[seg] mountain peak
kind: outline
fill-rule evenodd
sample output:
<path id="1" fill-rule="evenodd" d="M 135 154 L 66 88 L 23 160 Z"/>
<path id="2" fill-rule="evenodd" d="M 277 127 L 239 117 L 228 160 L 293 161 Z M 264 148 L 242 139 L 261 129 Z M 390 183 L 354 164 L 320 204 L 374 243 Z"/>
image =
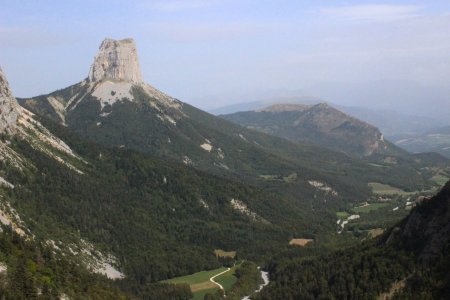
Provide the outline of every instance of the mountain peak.
<path id="1" fill-rule="evenodd" d="M 142 83 L 142 79 L 140 67 L 138 59 L 136 45 L 133 39 L 129 38 L 120 40 L 116 40 L 107 38 L 100 44 L 99 51 L 94 60 L 94 62 L 91 66 L 88 78 L 90 82 L 96 82 L 108 79 L 120 81 L 126 81 L 136 83 Z"/>
<path id="2" fill-rule="evenodd" d="M 324 102 L 312 105 L 292 104 L 287 103 L 272 105 L 263 109 L 252 112 L 242 112 L 223 116 L 227 119 L 244 126 L 289 139 L 295 142 L 312 144 L 343 152 L 347 154 L 360 157 L 367 156 L 377 153 L 386 153 L 389 151 L 398 151 L 393 148 L 388 148 L 389 144 L 385 142 L 382 134 L 377 128 L 367 123 L 357 119 L 343 112 Z M 269 114 L 258 114 L 261 112 L 271 113 Z"/>
<path id="3" fill-rule="evenodd" d="M 331 107 L 328 103 L 324 102 L 321 102 L 313 106 L 316 108 L 322 108 L 320 109 L 327 108 L 331 108 Z"/>
<path id="4" fill-rule="evenodd" d="M 299 104 L 281 103 L 279 104 L 274 104 L 269 106 L 262 109 L 256 110 L 258 112 L 279 112 L 298 111 L 303 111 L 309 108 L 311 106 L 309 105 Z"/>
<path id="5" fill-rule="evenodd" d="M 2 69 L 0 67 L 0 132 L 4 132 L 11 133 L 15 131 L 16 124 L 19 113 L 19 106 L 16 100 L 13 96 L 11 91 L 9 87 L 9 83 L 3 73 Z"/>

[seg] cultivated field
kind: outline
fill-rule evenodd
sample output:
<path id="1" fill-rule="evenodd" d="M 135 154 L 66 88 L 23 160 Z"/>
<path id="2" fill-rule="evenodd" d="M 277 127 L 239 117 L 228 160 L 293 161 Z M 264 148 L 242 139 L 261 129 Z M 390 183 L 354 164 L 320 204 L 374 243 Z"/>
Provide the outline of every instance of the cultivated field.
<path id="1" fill-rule="evenodd" d="M 446 183 L 449 179 L 448 177 L 444 175 L 439 174 L 434 176 L 431 179 L 435 182 L 436 182 L 437 185 L 442 186 L 446 184 Z"/>
<path id="2" fill-rule="evenodd" d="M 217 285 L 210 281 L 210 278 L 228 269 L 222 266 L 221 268 L 216 269 L 207 271 L 203 271 L 189 275 L 179 277 L 164 281 L 169 283 L 178 284 L 184 283 L 189 285 L 194 296 L 192 300 L 203 300 L 204 295 L 208 293 L 213 293 L 220 288 Z M 234 275 L 236 268 L 240 265 L 236 265 L 228 271 L 213 279 L 218 283 L 222 285 L 226 291 L 230 289 L 237 279 Z"/>
<path id="3" fill-rule="evenodd" d="M 381 228 L 377 228 L 369 230 L 369 235 L 371 238 L 375 238 L 375 237 L 379 236 L 384 233 L 384 230 Z"/>
<path id="4" fill-rule="evenodd" d="M 374 182 L 369 183 L 369 186 L 372 187 L 373 191 L 375 194 L 386 195 L 410 195 L 415 193 L 413 192 L 407 192 L 401 189 L 385 184 Z"/>
<path id="5" fill-rule="evenodd" d="M 226 251 L 219 249 L 215 249 L 217 250 L 214 250 L 215 255 L 218 257 L 226 257 L 235 258 L 236 256 L 236 251 Z"/>
<path id="6" fill-rule="evenodd" d="M 340 219 L 346 219 L 349 215 L 350 214 L 344 211 L 339 211 L 337 212 L 336 213 L 337 217 Z"/>
<path id="7" fill-rule="evenodd" d="M 291 242 L 290 240 L 289 245 L 304 246 L 308 244 L 309 243 L 311 243 L 315 240 L 311 239 L 295 238 L 296 239 L 291 239 Z"/>
<path id="8" fill-rule="evenodd" d="M 353 208 L 353 211 L 356 213 L 367 213 L 373 210 L 375 210 L 391 205 L 388 203 L 370 203 L 370 204 Z"/>

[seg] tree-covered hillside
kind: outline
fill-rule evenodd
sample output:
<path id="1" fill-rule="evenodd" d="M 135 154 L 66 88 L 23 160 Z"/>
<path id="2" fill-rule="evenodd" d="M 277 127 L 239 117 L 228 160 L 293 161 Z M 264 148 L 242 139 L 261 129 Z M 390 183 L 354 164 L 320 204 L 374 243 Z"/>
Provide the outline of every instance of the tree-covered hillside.
<path id="1" fill-rule="evenodd" d="M 45 241 L 37 239 L 25 239 L 17 234 L 9 227 L 3 226 L 0 235 L 0 298 L 8 300 L 33 299 L 59 299 L 63 297 L 74 299 L 129 299 L 128 295 L 124 293 L 111 281 L 102 276 L 94 274 L 81 265 L 77 259 L 64 257 L 55 253 L 53 248 L 45 243 Z"/>
<path id="2" fill-rule="evenodd" d="M 135 151 L 117 148 L 110 149 L 81 139 L 64 127 L 42 120 L 55 134 L 64 139 L 81 160 L 62 156 L 76 168 L 70 168 L 47 154 L 32 147 L 28 141 L 18 137 L 11 137 L 8 147 L 15 151 L 28 167 L 21 170 L 3 161 L 1 166 L 2 177 L 14 184 L 14 188 L 2 187 L 3 198 L 18 212 L 28 232 L 43 239 L 52 238 L 59 245 L 72 245 L 82 238 L 90 242 L 102 253 L 111 254 L 117 258 L 117 268 L 124 273 L 130 286 L 139 285 L 139 289 L 160 280 L 216 267 L 220 264 L 213 253 L 214 249 L 233 249 L 243 258 L 260 260 L 282 247 L 295 235 L 313 235 L 335 231 L 330 222 L 311 222 L 325 217 L 328 213 L 324 206 L 316 211 L 303 211 L 309 202 L 299 201 L 295 204 L 267 188 L 242 184 L 232 180 L 221 178 L 172 162 L 153 158 Z"/>
<path id="3" fill-rule="evenodd" d="M 450 291 L 450 278 L 448 271 L 450 264 L 449 248 L 450 244 L 450 181 L 435 197 L 425 200 L 414 209 L 408 217 L 377 240 L 369 241 L 358 246 L 316 256 L 317 251 L 313 249 L 306 249 L 300 253 L 295 254 L 287 252 L 273 260 L 268 266 L 271 273 L 271 284 L 258 295 L 255 299 L 376 299 L 382 295 L 388 296 L 392 299 L 446 299 Z"/>
<path id="4" fill-rule="evenodd" d="M 187 104 L 166 96 L 162 99 L 148 93 L 141 87 L 132 88 L 130 96 L 111 104 L 104 104 L 95 96 L 96 86 L 91 86 L 84 81 L 73 86 L 31 99 L 19 99 L 20 104 L 41 116 L 49 117 L 55 121 L 64 124 L 82 136 L 108 147 L 120 147 L 183 163 L 197 169 L 218 175 L 253 182 L 266 175 L 285 176 L 295 173 L 303 180 L 296 180 L 290 185 L 296 185 L 298 190 L 305 190 L 309 189 L 308 180 L 321 180 L 338 190 L 343 197 L 351 199 L 366 198 L 370 193 L 368 182 L 381 182 L 409 190 L 428 189 L 434 172 L 423 168 L 430 165 L 416 163 L 414 158 L 392 155 L 394 160 L 403 160 L 403 164 L 389 163 L 380 168 L 371 160 L 366 162 L 348 156 L 342 153 L 311 145 L 294 143 L 285 139 L 245 128 L 209 114 Z M 348 144 L 345 139 L 334 138 L 334 143 Z M 63 107 L 63 111 L 56 111 L 54 107 Z M 375 160 L 382 163 L 385 157 Z M 51 106 L 56 100 L 61 104 Z M 442 160 L 436 163 L 446 164 Z"/>

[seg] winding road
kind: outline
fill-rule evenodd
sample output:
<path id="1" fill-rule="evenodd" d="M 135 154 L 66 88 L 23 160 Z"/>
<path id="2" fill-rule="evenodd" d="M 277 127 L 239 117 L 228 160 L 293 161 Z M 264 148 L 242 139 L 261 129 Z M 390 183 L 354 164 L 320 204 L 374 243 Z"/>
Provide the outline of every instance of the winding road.
<path id="1" fill-rule="evenodd" d="M 228 269 L 224 271 L 213 276 L 209 279 L 212 283 L 216 284 L 221 290 L 224 290 L 223 286 L 217 282 L 213 280 L 215 279 L 213 278 L 215 278 L 231 270 L 229 269 L 231 268 L 226 268 Z"/>

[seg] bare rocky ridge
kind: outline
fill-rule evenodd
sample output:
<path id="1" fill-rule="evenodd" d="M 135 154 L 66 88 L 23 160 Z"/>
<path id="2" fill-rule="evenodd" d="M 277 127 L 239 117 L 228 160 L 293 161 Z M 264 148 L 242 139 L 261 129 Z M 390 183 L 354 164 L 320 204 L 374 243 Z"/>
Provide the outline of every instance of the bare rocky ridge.
<path id="1" fill-rule="evenodd" d="M 102 41 L 98 52 L 90 69 L 88 77 L 80 82 L 64 89 L 48 94 L 29 99 L 17 99 L 22 106 L 39 115 L 43 115 L 64 125 L 71 127 L 72 114 L 80 114 L 81 107 L 90 107 L 88 111 L 83 111 L 82 115 L 89 114 L 95 110 L 96 104 L 92 101 L 99 102 L 101 109 L 97 112 L 100 118 L 107 118 L 110 114 L 115 103 L 121 103 L 125 101 L 136 102 L 136 93 L 140 94 L 139 98 L 144 97 L 146 102 L 158 112 L 156 117 L 163 123 L 175 125 L 182 116 L 181 111 L 181 102 L 176 100 L 143 81 L 140 68 L 135 41 L 130 38 L 119 40 L 107 39 Z M 97 127 L 102 124 L 103 119 L 96 120 Z"/>
<path id="2" fill-rule="evenodd" d="M 106 79 L 110 79 L 124 81 L 129 81 L 135 83 L 142 83 L 142 79 L 140 67 L 137 54 L 136 45 L 133 39 L 128 38 L 121 40 L 106 39 L 101 43 L 98 54 L 95 58 L 90 70 L 88 78 L 92 83 Z"/>
<path id="3" fill-rule="evenodd" d="M 19 106 L 16 100 L 13 96 L 11 91 L 9 87 L 9 84 L 0 67 L 0 132 L 12 133 L 15 132 L 16 128 L 17 119 L 19 115 Z"/>

